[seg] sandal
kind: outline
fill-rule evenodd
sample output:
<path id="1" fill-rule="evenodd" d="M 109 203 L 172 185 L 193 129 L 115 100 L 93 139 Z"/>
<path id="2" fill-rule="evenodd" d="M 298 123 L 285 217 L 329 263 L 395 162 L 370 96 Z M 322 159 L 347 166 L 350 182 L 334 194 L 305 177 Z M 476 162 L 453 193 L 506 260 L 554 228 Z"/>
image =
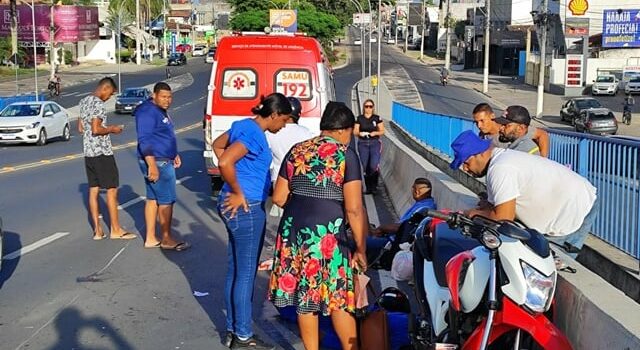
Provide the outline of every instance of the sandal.
<path id="1" fill-rule="evenodd" d="M 129 240 L 136 239 L 137 237 L 138 236 L 133 233 L 129 232 L 126 232 L 121 235 L 117 236 L 110 236 L 110 239 Z"/>
<path id="2" fill-rule="evenodd" d="M 93 240 L 97 241 L 100 240 L 104 240 L 102 239 L 106 238 L 106 234 L 103 233 L 101 236 L 97 236 L 95 235 L 93 236 Z"/>
<path id="3" fill-rule="evenodd" d="M 155 243 L 157 244 L 151 245 L 146 245 L 145 243 L 144 248 L 146 249 L 159 248 L 161 247 L 161 243 L 159 242 Z"/>
<path id="4" fill-rule="evenodd" d="M 164 250 L 173 250 L 178 252 L 183 251 L 189 249 L 191 245 L 187 242 L 179 242 L 172 246 L 168 246 L 160 245 L 160 248 Z"/>

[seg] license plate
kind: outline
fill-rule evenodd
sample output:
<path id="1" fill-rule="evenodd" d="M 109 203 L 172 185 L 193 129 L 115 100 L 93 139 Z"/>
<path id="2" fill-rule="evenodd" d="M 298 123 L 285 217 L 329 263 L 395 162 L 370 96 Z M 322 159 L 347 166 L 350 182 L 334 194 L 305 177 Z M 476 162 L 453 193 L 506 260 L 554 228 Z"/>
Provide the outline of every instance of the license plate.
<path id="1" fill-rule="evenodd" d="M 130 110 L 133 108 L 130 106 L 125 106 L 125 110 Z"/>
<path id="2" fill-rule="evenodd" d="M 0 140 L 15 140 L 16 138 L 15 136 L 11 135 L 3 135 L 5 136 L 0 136 Z"/>

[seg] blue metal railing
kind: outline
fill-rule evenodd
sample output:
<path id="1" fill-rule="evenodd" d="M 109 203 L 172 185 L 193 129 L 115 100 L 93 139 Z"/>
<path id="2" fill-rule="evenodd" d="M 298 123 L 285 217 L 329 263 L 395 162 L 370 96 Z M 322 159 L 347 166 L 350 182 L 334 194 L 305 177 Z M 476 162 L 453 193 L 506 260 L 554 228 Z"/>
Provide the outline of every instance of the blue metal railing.
<path id="1" fill-rule="evenodd" d="M 589 180 L 597 188 L 600 201 L 600 211 L 592 231 L 598 237 L 636 258 L 640 258 L 640 142 L 561 131 L 553 129 L 548 129 L 550 136 L 550 150 L 549 158 L 567 166 Z M 392 110 L 392 119 L 408 133 L 412 135 L 419 141 L 450 157 L 454 156 L 449 144 L 464 130 L 477 130 L 471 119 L 425 112 L 394 102 Z"/>
<path id="2" fill-rule="evenodd" d="M 4 109 L 4 108 L 10 104 L 17 102 L 25 102 L 36 101 L 34 93 L 29 95 L 22 95 L 6 97 L 0 97 L 0 110 Z M 39 100 L 42 101 L 46 100 L 44 93 L 39 95 Z"/>

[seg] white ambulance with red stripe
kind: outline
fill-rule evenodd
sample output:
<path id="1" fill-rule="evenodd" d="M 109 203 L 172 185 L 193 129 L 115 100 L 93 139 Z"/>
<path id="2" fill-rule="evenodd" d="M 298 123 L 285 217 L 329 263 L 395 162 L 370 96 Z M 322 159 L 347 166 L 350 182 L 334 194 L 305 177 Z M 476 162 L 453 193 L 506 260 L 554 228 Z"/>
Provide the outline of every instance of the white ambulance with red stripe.
<path id="1" fill-rule="evenodd" d="M 259 104 L 261 96 L 266 96 L 274 92 L 279 92 L 287 96 L 297 97 L 302 102 L 302 112 L 299 123 L 310 129 L 315 134 L 319 134 L 319 121 L 327 103 L 335 98 L 335 91 L 332 69 L 320 43 L 314 38 L 296 34 L 280 33 L 276 34 L 254 33 L 244 33 L 222 38 L 217 47 L 211 74 L 204 120 L 205 146 L 204 155 L 209 173 L 212 177 L 213 191 L 222 186 L 216 157 L 212 151 L 211 144 L 218 136 L 228 130 L 233 122 L 245 118 L 252 117 L 251 108 Z"/>

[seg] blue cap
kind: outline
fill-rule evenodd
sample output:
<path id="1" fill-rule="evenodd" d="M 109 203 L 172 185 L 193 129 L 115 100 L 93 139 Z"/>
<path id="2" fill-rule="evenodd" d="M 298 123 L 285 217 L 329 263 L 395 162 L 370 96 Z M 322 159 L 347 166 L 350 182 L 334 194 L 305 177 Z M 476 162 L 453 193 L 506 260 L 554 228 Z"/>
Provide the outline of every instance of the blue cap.
<path id="1" fill-rule="evenodd" d="M 491 145 L 491 140 L 482 140 L 477 134 L 470 130 L 462 132 L 452 143 L 451 146 L 454 152 L 454 159 L 449 166 L 453 169 L 457 169 L 470 157 L 481 153 L 487 150 Z"/>

